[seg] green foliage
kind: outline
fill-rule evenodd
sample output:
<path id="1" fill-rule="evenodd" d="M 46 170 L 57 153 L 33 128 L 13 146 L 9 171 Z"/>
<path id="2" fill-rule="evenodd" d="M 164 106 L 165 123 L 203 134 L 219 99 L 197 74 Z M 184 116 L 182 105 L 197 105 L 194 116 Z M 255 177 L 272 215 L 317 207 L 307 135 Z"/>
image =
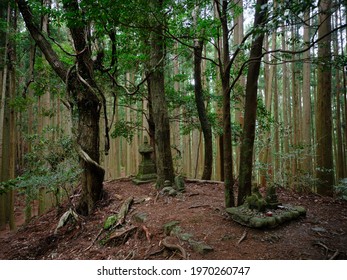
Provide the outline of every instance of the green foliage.
<path id="1" fill-rule="evenodd" d="M 2 182 L 0 182 L 0 195 L 7 193 L 8 191 L 15 188 L 17 181 L 16 179 L 10 179 L 10 180 Z"/>
<path id="2" fill-rule="evenodd" d="M 58 164 L 55 170 L 48 168 L 40 168 L 38 172 L 34 173 L 33 172 L 29 172 L 17 178 L 17 182 L 16 187 L 20 190 L 24 191 L 26 194 L 30 193 L 33 199 L 37 196 L 39 188 L 45 188 L 47 192 L 59 193 L 59 189 L 63 189 L 75 184 L 79 179 L 79 175 L 81 174 L 81 170 L 79 166 L 76 161 L 70 160 L 65 160 Z"/>
<path id="3" fill-rule="evenodd" d="M 336 195 L 342 199 L 345 200 L 347 200 L 347 178 L 344 178 L 340 180 L 338 185 L 334 187 L 335 189 Z"/>
<path id="4" fill-rule="evenodd" d="M 67 194 L 70 189 L 79 181 L 82 170 L 79 165 L 77 155 L 73 148 L 73 142 L 71 138 L 66 136 L 62 136 L 55 141 L 51 140 L 47 136 L 47 132 L 51 133 L 53 129 L 47 129 L 42 135 L 34 134 L 26 137 L 25 139 L 31 143 L 32 151 L 25 155 L 25 168 L 22 175 L 17 177 L 14 182 L 13 186 L 21 192 L 25 193 L 27 197 L 27 201 L 36 200 L 40 189 L 44 188 L 47 193 L 53 193 L 56 198 L 56 203 L 58 204 L 62 195 L 63 191 Z"/>
<path id="5" fill-rule="evenodd" d="M 257 130 L 262 131 L 270 131 L 271 126 L 274 124 L 274 119 L 270 112 L 267 110 L 262 98 L 258 98 L 257 115 Z"/>
<path id="6" fill-rule="evenodd" d="M 123 137 L 125 138 L 127 142 L 131 143 L 135 134 L 137 128 L 139 128 L 141 124 L 140 123 L 135 121 L 136 122 L 127 121 L 123 120 L 119 120 L 114 124 L 114 128 L 111 134 L 111 136 L 112 138 Z"/>

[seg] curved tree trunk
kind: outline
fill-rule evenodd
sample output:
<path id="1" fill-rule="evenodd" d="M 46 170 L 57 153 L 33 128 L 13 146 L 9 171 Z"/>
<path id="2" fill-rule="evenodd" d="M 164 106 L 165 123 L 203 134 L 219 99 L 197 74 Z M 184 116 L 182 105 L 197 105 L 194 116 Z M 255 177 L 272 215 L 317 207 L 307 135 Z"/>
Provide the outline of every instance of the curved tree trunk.
<path id="1" fill-rule="evenodd" d="M 65 82 L 69 93 L 69 99 L 74 116 L 72 117 L 77 119 L 77 124 L 75 128 L 76 140 L 76 148 L 80 157 L 81 166 L 83 170 L 82 181 L 82 194 L 77 208 L 78 212 L 84 215 L 90 214 L 94 207 L 96 202 L 101 198 L 103 188 L 104 170 L 99 164 L 99 124 L 101 103 L 97 88 L 93 77 L 93 63 L 91 59 L 91 52 L 86 40 L 86 28 L 85 24 L 77 24 L 74 22 L 68 22 L 68 26 L 70 30 L 76 52 L 76 58 L 75 65 L 69 69 L 62 61 L 44 36 L 34 22 L 32 12 L 25 0 L 16 0 L 27 27 L 31 35 L 45 56 L 45 58 L 60 78 Z M 69 13 L 77 13 L 80 9 L 77 0 L 73 0 L 64 2 L 64 9 Z"/>

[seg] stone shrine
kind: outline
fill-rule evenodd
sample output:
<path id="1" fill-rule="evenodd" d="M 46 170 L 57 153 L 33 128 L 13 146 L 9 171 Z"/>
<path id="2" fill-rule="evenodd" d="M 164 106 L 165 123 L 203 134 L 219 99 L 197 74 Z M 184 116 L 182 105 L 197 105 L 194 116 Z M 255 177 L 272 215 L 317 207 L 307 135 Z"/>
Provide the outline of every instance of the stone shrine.
<path id="1" fill-rule="evenodd" d="M 156 181 L 157 177 L 156 171 L 156 167 L 154 161 L 152 160 L 153 148 L 150 144 L 149 146 L 147 135 L 144 138 L 144 144 L 142 144 L 139 148 L 139 152 L 142 156 L 142 160 L 140 164 L 139 163 L 138 173 L 136 177 L 133 181 L 136 185 L 140 184 Z"/>

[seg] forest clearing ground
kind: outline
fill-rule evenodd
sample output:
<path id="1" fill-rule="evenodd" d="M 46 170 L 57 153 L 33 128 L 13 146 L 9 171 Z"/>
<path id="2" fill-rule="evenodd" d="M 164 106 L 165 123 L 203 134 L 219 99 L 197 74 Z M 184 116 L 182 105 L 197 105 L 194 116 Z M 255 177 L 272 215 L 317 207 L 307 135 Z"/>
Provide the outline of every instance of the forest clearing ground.
<path id="1" fill-rule="evenodd" d="M 313 194 L 300 194 L 280 188 L 278 192 L 279 202 L 304 206 L 307 210 L 307 216 L 270 230 L 262 230 L 247 228 L 231 220 L 224 210 L 224 188 L 222 184 L 199 183 L 187 183 L 185 192 L 174 197 L 159 195 L 153 184 L 135 185 L 130 181 L 112 181 L 104 183 L 105 197 L 99 204 L 92 215 L 82 218 L 76 227 L 64 226 L 55 236 L 54 231 L 63 212 L 52 209 L 42 216 L 33 218 L 29 225 L 20 226 L 16 232 L 0 231 L 0 259 L 182 259 L 182 251 L 169 249 L 163 245 L 164 239 L 184 250 L 187 259 L 328 259 L 347 259 L 347 202 L 318 196 Z M 105 245 L 100 245 L 100 239 L 105 235 L 105 231 L 101 230 L 107 217 L 118 212 L 123 202 L 132 195 L 134 199 L 124 224 L 125 229 L 136 227 L 135 233 L 126 235 L 122 241 L 114 245 L 111 241 Z M 210 246 L 214 250 L 203 253 L 195 251 L 191 243 L 175 236 L 166 237 L 163 226 L 170 221 L 178 221 L 179 231 L 195 241 Z M 145 221 L 141 222 L 135 221 L 136 214 L 144 215 Z M 94 241 L 101 231 L 100 238 Z"/>

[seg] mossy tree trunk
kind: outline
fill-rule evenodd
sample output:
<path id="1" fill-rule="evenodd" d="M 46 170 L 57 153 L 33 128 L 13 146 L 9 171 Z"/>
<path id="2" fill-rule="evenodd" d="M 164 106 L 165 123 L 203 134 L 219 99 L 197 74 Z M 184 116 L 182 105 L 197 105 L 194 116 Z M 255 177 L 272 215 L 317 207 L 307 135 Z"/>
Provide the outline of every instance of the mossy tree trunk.
<path id="1" fill-rule="evenodd" d="M 103 188 L 104 170 L 99 164 L 99 126 L 101 103 L 100 93 L 94 81 L 93 68 L 93 62 L 91 58 L 91 50 L 87 41 L 86 30 L 87 24 L 83 19 L 79 5 L 78 0 L 66 1 L 63 2 L 64 8 L 68 15 L 75 15 L 67 20 L 67 25 L 70 31 L 76 53 L 75 58 L 75 64 L 71 67 L 63 63 L 48 41 L 33 20 L 33 13 L 25 0 L 16 0 L 27 27 L 31 35 L 43 53 L 46 59 L 57 74 L 66 84 L 73 116 L 77 120 L 73 129 L 76 139 L 76 148 L 79 154 L 81 166 L 83 170 L 82 179 L 82 192 L 77 209 L 80 214 L 87 215 L 91 213 L 96 203 L 101 197 Z M 77 18 L 81 21 L 76 22 Z"/>
<path id="2" fill-rule="evenodd" d="M 157 17 L 153 19 L 153 25 L 150 37 L 150 44 L 151 48 L 150 53 L 150 71 L 148 79 L 150 99 L 154 126 L 155 128 L 154 134 L 155 144 L 155 153 L 157 173 L 158 177 L 157 182 L 157 188 L 162 188 L 166 179 L 173 183 L 174 179 L 174 172 L 170 140 L 170 129 L 168 112 L 165 94 L 165 77 L 164 72 L 165 50 L 165 39 L 163 35 L 163 26 L 165 21 L 163 18 L 163 12 L 162 10 L 163 4 L 162 0 L 151 0 L 150 5 Z M 158 23 L 159 18 L 162 22 Z"/>

